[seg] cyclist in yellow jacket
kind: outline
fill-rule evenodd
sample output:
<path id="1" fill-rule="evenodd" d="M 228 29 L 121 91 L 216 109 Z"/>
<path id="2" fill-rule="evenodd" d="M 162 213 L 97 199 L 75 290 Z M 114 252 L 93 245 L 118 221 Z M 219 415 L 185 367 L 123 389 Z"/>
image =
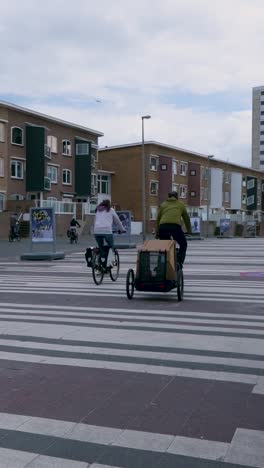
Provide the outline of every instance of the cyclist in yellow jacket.
<path id="1" fill-rule="evenodd" d="M 187 242 L 183 231 L 181 225 L 183 219 L 188 234 L 192 233 L 190 218 L 188 214 L 184 203 L 178 200 L 178 196 L 177 192 L 170 192 L 168 195 L 168 199 L 161 204 L 159 210 L 157 218 L 157 231 L 156 237 L 162 240 L 168 240 L 172 238 L 179 243 L 179 249 L 178 260 L 181 265 L 183 264 L 185 259 L 187 248 Z"/>

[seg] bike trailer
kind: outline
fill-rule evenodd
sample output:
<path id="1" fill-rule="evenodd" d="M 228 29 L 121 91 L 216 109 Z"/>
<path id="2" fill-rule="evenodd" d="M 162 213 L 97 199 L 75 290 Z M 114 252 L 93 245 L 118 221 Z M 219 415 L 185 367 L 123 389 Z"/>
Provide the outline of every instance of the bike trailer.
<path id="1" fill-rule="evenodd" d="M 135 282 L 135 288 L 140 291 L 167 292 L 176 287 L 176 261 L 175 244 L 173 240 L 151 240 L 144 242 L 143 246 L 138 250 L 136 275 Z"/>

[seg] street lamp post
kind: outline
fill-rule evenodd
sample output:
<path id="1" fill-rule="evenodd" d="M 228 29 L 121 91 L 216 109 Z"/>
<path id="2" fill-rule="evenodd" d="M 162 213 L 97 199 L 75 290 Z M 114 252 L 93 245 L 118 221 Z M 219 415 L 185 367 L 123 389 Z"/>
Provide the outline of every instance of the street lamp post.
<path id="1" fill-rule="evenodd" d="M 211 179 L 210 164 L 210 160 L 215 156 L 213 155 L 208 155 L 207 160 L 208 158 L 207 171 L 208 169 L 208 174 L 207 191 L 208 191 L 207 196 L 207 213 L 206 230 L 206 236 L 208 239 L 209 235 L 209 207 L 211 200 Z"/>
<path id="2" fill-rule="evenodd" d="M 146 201 L 145 182 L 146 177 L 145 174 L 145 157 L 144 136 L 144 121 L 145 119 L 149 119 L 152 117 L 149 115 L 145 115 L 141 117 L 142 121 L 142 232 L 143 242 L 145 241 L 146 237 Z"/>

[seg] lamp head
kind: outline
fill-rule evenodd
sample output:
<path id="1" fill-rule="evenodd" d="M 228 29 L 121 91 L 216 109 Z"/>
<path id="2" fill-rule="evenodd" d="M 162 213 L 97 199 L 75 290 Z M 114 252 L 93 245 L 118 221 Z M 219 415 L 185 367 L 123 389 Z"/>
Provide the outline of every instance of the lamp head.
<path id="1" fill-rule="evenodd" d="M 145 115 L 141 117 L 143 121 L 144 118 L 145 119 L 149 119 L 152 117 L 149 115 Z"/>

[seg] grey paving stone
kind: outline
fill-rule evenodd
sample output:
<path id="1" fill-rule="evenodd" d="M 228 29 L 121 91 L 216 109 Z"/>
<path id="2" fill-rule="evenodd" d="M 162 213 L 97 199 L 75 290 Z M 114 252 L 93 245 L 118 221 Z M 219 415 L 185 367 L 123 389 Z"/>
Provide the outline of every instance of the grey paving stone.
<path id="1" fill-rule="evenodd" d="M 251 466 L 253 467 L 264 468 L 264 432 L 244 429 L 236 429 L 236 431 L 229 450 L 225 458 L 225 462 Z"/>
<path id="2" fill-rule="evenodd" d="M 30 421 L 31 417 L 29 416 L 18 415 L 14 414 L 0 413 L 0 428 L 3 429 L 7 429 L 14 430 L 16 429 L 25 423 L 29 421 Z"/>
<path id="3" fill-rule="evenodd" d="M 71 422 L 67 422 L 53 419 L 47 419 L 35 417 L 30 419 L 21 426 L 19 427 L 19 431 L 47 435 L 63 436 L 66 433 L 71 431 L 75 427 L 75 423 Z M 1 425 L 1 418 L 0 423 Z"/>
<path id="4" fill-rule="evenodd" d="M 98 427 L 90 425 L 83 424 L 79 424 L 75 425 L 74 429 L 67 436 L 72 439 L 81 441 L 86 442 L 95 442 L 99 444 L 110 444 L 114 442 L 122 433 L 122 429 L 118 429 L 106 427 Z"/>
<path id="5" fill-rule="evenodd" d="M 186 437 L 176 436 L 174 440 L 168 449 L 168 452 L 180 455 L 184 455 L 189 456 L 213 460 L 223 460 L 229 448 L 230 444 L 226 443 L 212 441 L 208 440 L 198 439 Z"/>
<path id="6" fill-rule="evenodd" d="M 167 435 L 154 433 L 140 432 L 135 431 L 131 430 L 125 430 L 121 435 L 112 445 L 145 450 L 150 450 L 160 452 L 165 452 L 171 444 L 175 437 L 172 435 Z"/>
<path id="7" fill-rule="evenodd" d="M 21 451 L 13 450 L 10 449 L 0 448 L 0 467 L 3 468 L 26 468 L 31 461 L 36 457 L 36 454 L 29 453 Z"/>
<path id="8" fill-rule="evenodd" d="M 87 465 L 87 462 L 72 461 L 74 460 L 68 460 L 60 458 L 55 458 L 41 455 L 41 456 L 36 457 L 32 462 L 28 464 L 25 468 L 87 468 L 91 465 Z"/>

